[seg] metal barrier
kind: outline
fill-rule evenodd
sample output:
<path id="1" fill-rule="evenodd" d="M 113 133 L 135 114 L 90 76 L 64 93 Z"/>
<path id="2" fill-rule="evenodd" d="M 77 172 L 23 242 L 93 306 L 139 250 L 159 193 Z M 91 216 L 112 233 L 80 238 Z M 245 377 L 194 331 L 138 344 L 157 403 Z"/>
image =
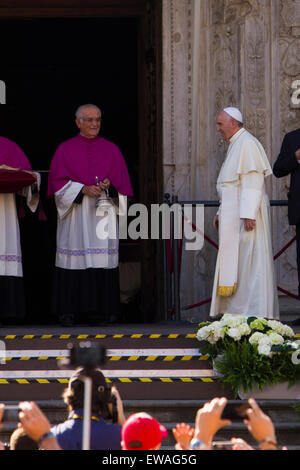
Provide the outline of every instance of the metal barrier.
<path id="1" fill-rule="evenodd" d="M 165 288 L 166 292 L 165 297 L 165 320 L 181 321 L 181 310 L 188 310 L 210 303 L 211 298 L 203 300 L 197 303 L 181 307 L 180 298 L 180 280 L 183 240 L 174 237 L 174 213 L 170 212 L 170 238 L 164 240 L 164 268 Z M 164 203 L 169 205 L 178 204 L 182 206 L 187 205 L 195 207 L 202 204 L 205 207 L 219 207 L 219 201 L 179 201 L 177 196 L 172 196 L 165 194 L 164 199 Z M 296 235 L 277 253 L 274 256 L 274 261 L 296 241 Z M 279 207 L 288 205 L 288 200 L 270 200 L 271 207 Z M 278 290 L 286 295 L 299 300 L 299 296 L 287 291 L 279 286 L 276 286 Z M 218 244 L 203 233 L 204 239 L 218 250 Z M 197 230 L 196 226 L 192 224 L 193 229 Z"/>

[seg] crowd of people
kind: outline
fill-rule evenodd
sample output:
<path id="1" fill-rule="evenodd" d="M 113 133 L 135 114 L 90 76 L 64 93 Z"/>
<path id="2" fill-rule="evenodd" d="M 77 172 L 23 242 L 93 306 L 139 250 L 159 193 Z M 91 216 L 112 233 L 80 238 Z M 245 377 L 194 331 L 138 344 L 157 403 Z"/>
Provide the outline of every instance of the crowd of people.
<path id="1" fill-rule="evenodd" d="M 168 430 L 152 416 L 144 412 L 132 413 L 126 420 L 122 400 L 118 391 L 115 387 L 110 388 L 107 384 L 104 376 L 100 369 L 93 369 L 88 374 L 92 380 L 90 430 L 90 450 L 159 450 L 164 444 L 164 439 L 168 437 Z M 12 433 L 9 444 L 1 443 L 1 449 L 20 450 L 81 450 L 84 426 L 83 422 L 84 414 L 84 394 L 83 368 L 78 368 L 74 373 L 63 395 L 69 413 L 68 417 L 64 422 L 57 425 L 52 425 L 47 417 L 35 402 L 20 402 L 18 416 L 19 421 L 17 429 Z M 213 399 L 205 403 L 196 413 L 194 426 L 184 423 L 179 423 L 171 430 L 175 441 L 174 449 L 179 451 L 196 450 L 213 450 L 217 448 L 214 438 L 218 431 L 232 423 L 222 415 L 227 404 L 227 398 L 223 397 Z M 238 436 L 228 441 L 225 448 L 232 450 L 280 450 L 277 443 L 275 426 L 270 417 L 265 414 L 254 399 L 249 399 L 244 422 L 257 444 L 254 448 Z M 0 404 L 0 420 L 1 426 L 5 408 L 5 404 Z"/>

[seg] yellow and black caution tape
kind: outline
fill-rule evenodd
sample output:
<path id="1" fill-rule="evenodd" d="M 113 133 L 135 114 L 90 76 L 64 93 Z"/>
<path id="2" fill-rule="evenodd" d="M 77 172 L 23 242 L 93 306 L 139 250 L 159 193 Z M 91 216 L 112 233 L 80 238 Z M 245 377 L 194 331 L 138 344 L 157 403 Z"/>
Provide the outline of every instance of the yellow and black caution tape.
<path id="1" fill-rule="evenodd" d="M 134 334 L 94 334 L 96 335 L 88 334 L 79 334 L 75 335 L 71 334 L 42 334 L 38 335 L 34 334 L 16 335 L 12 334 L 4 335 L 0 336 L 0 340 L 13 340 L 20 339 L 24 340 L 39 339 L 55 339 L 66 340 L 77 339 L 81 340 L 100 339 L 165 339 L 196 339 L 196 334 L 163 334 L 150 334 L 136 333 Z"/>
<path id="2" fill-rule="evenodd" d="M 212 383 L 217 379 L 213 377 L 153 377 L 121 377 L 119 378 L 106 378 L 106 382 L 109 384 L 114 383 L 124 384 L 131 383 L 173 383 L 177 382 L 182 383 L 194 383 L 198 382 L 207 383 Z M 20 385 L 37 384 L 63 384 L 67 385 L 69 382 L 69 378 L 4 378 L 0 378 L 0 385 L 16 384 Z"/>
<path id="3" fill-rule="evenodd" d="M 196 334 L 192 333 L 188 334 L 155 334 L 157 333 L 151 334 L 136 333 L 134 334 L 94 334 L 96 335 L 88 334 L 79 334 L 75 335 L 71 334 L 42 334 L 38 335 L 34 334 L 17 335 L 13 334 L 9 334 L 0 336 L 0 340 L 25 340 L 40 339 L 45 340 L 49 339 L 70 340 L 76 339 L 81 340 L 88 340 L 95 339 L 93 340 L 104 339 L 196 339 Z M 300 339 L 300 333 L 296 333 L 294 337 L 296 339 Z"/>
<path id="4" fill-rule="evenodd" d="M 177 361 L 184 361 L 197 360 L 199 361 L 208 360 L 208 356 L 195 356 L 191 355 L 179 356 L 155 356 L 151 355 L 153 356 L 114 356 L 107 358 L 108 361 L 113 362 L 121 360 L 132 361 L 132 362 L 137 361 L 155 362 L 156 361 L 168 362 Z"/>
<path id="5" fill-rule="evenodd" d="M 160 361 L 163 362 L 169 362 L 178 361 L 187 362 L 193 360 L 199 361 L 208 360 L 208 356 L 114 356 L 106 358 L 106 362 L 110 362 L 126 361 L 133 362 L 143 361 L 150 362 Z M 53 360 L 60 360 L 65 359 L 68 357 L 42 356 L 37 357 L 31 356 L 11 357 L 6 357 L 0 359 L 5 362 L 12 361 L 29 361 L 36 360 L 40 361 Z"/>

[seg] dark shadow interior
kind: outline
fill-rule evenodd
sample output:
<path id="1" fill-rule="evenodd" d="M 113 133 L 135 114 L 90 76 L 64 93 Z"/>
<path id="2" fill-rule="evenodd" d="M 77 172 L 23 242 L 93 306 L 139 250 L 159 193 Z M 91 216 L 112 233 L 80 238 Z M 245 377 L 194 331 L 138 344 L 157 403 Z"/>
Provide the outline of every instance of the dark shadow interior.
<path id="1" fill-rule="evenodd" d="M 1 60 L 1 78 L 6 84 L 6 105 L 0 106 L 0 134 L 16 142 L 26 154 L 35 170 L 48 170 L 54 151 L 59 143 L 77 134 L 74 116 L 76 108 L 82 103 L 94 103 L 101 108 L 103 116 L 101 135 L 119 145 L 125 157 L 135 192 L 135 201 L 139 197 L 138 110 L 138 24 L 137 18 L 47 19 L 0 20 Z M 20 220 L 22 243 L 24 277 L 27 309 L 26 323 L 42 324 L 57 321 L 49 315 L 52 278 L 55 258 L 56 212 L 54 201 L 46 198 L 47 174 L 42 172 L 41 203 L 48 220 L 39 220 L 39 213 L 32 214 L 26 209 L 26 217 Z M 138 321 L 139 313 L 136 318 L 132 317 L 123 321 Z"/>

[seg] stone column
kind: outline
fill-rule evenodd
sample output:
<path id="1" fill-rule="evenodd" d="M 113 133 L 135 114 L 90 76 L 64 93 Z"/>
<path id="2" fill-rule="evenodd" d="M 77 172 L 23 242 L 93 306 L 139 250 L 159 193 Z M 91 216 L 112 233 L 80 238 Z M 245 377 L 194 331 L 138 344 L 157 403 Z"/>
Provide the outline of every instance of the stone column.
<path id="1" fill-rule="evenodd" d="M 164 192 L 178 196 L 180 201 L 190 199 L 191 177 L 192 131 L 192 47 L 193 0 L 163 0 L 163 156 Z M 181 291 L 181 300 L 182 306 L 193 297 L 190 284 L 183 280 L 191 277 L 187 261 L 187 253 L 184 252 L 183 257 Z"/>
<path id="2" fill-rule="evenodd" d="M 165 192 L 178 195 L 180 200 L 217 200 L 215 185 L 218 173 L 227 151 L 227 146 L 216 133 L 215 116 L 224 106 L 238 106 L 245 116 L 245 127 L 261 141 L 272 165 L 277 157 L 284 133 L 300 126 L 300 109 L 290 103 L 294 80 L 300 79 L 300 0 L 163 0 L 163 52 L 164 178 Z M 216 249 L 206 242 L 200 252 L 184 252 L 181 282 L 181 304 L 186 305 L 209 298 L 211 293 L 216 255 Z M 296 291 L 297 277 L 294 246 L 275 263 L 278 282 L 282 287 Z M 288 226 L 286 209 L 272 209 L 274 252 L 278 251 L 293 235 L 293 229 Z M 270 199 L 285 199 L 290 178 L 279 180 L 272 176 L 268 178 L 267 188 Z M 212 219 L 217 209 L 205 209 L 205 233 L 216 242 L 217 235 L 212 228 Z M 182 313 L 183 317 L 193 321 L 205 318 L 208 312 L 208 306 Z"/>

